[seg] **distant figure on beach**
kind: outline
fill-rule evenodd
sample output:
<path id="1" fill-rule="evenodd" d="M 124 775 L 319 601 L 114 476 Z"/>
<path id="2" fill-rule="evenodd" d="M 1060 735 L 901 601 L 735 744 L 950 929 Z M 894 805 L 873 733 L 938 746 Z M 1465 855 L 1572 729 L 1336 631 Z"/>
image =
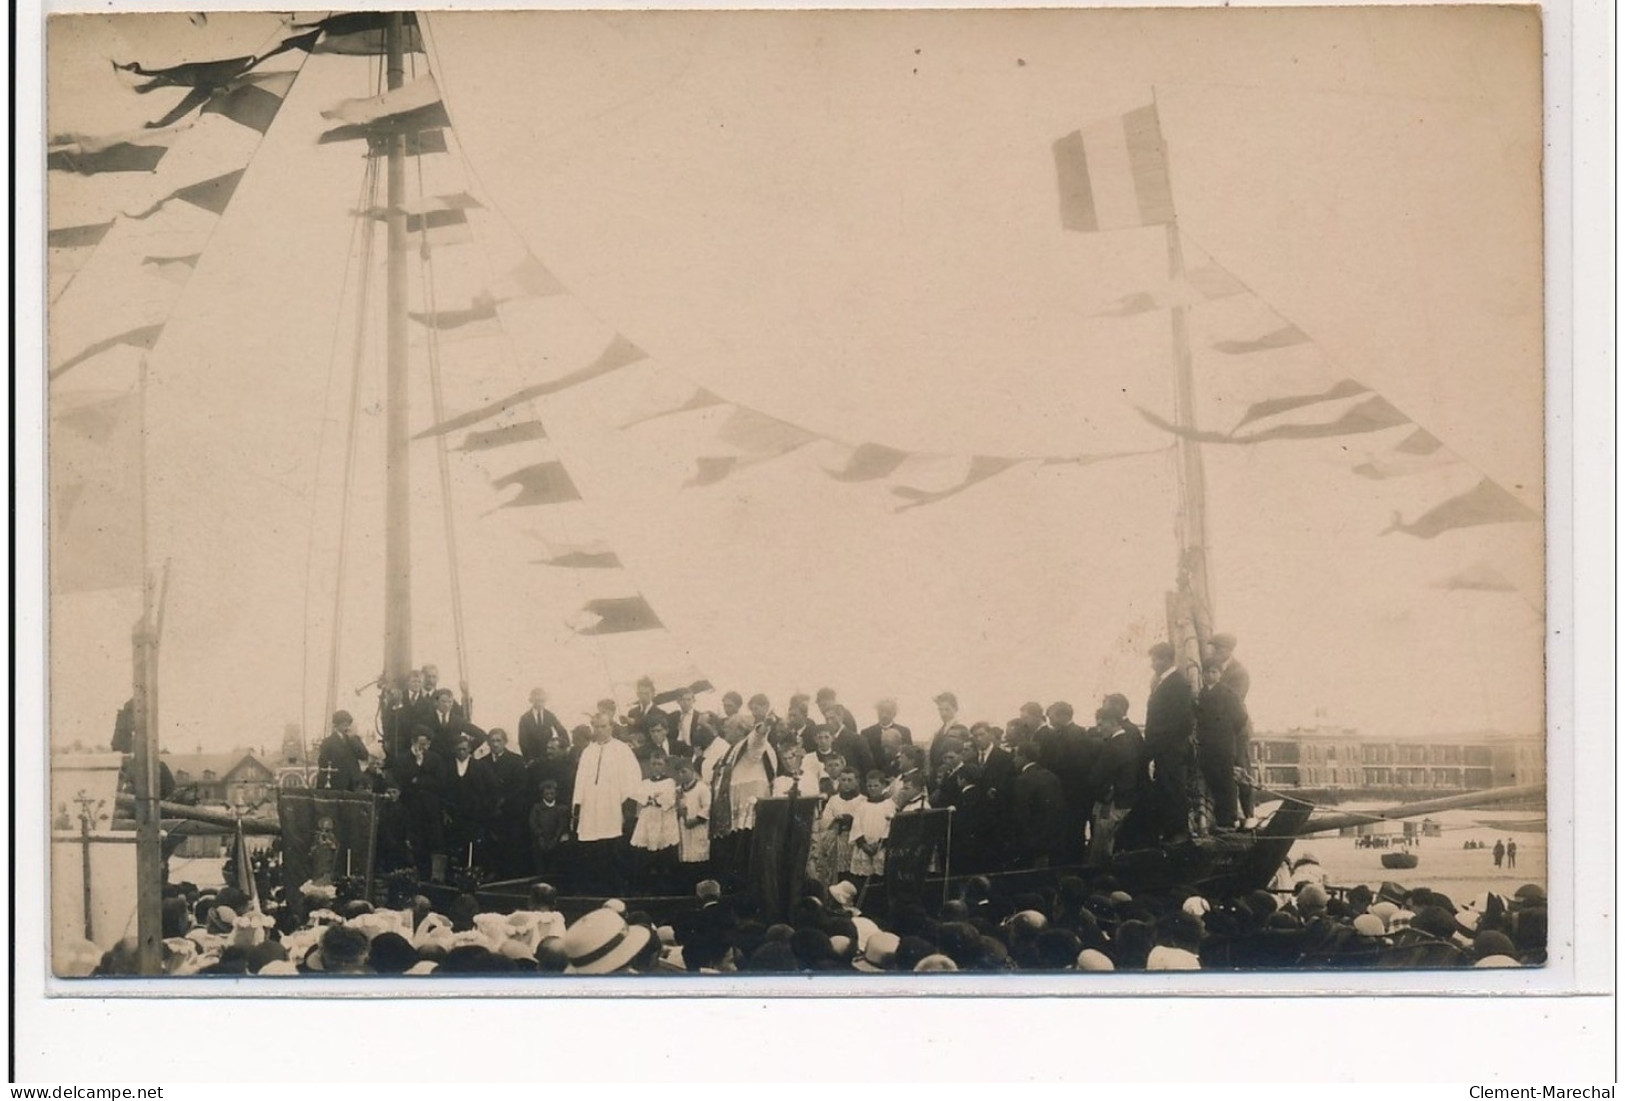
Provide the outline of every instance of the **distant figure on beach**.
<path id="1" fill-rule="evenodd" d="M 1506 846 L 1506 867 L 1510 869 L 1516 867 L 1516 860 L 1517 848 L 1515 840 L 1508 839 Z"/>
<path id="2" fill-rule="evenodd" d="M 1498 868 L 1502 867 L 1503 861 L 1507 851 L 1504 843 L 1498 839 L 1492 851 L 1494 865 Z"/>

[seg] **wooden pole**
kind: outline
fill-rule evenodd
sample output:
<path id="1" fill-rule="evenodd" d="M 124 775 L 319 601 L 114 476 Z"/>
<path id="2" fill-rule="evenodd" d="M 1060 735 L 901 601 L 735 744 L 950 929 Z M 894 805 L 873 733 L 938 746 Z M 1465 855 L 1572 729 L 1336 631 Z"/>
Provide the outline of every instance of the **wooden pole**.
<path id="1" fill-rule="evenodd" d="M 1186 606 L 1170 616 L 1171 640 L 1179 655 L 1180 664 L 1195 689 L 1201 688 L 1200 671 L 1213 614 L 1213 595 L 1209 584 L 1207 556 L 1207 508 L 1202 443 L 1183 433 L 1177 438 L 1180 496 L 1178 586 L 1180 603 Z M 1194 383 L 1186 307 L 1181 297 L 1186 275 L 1177 213 L 1165 227 L 1169 283 L 1175 292 L 1170 311 L 1171 339 L 1175 387 L 1175 422 L 1182 430 L 1196 431 Z M 1165 141 L 1162 155 L 1172 183 Z"/>
<path id="2" fill-rule="evenodd" d="M 406 134 L 398 133 L 387 137 L 387 277 L 386 494 L 385 669 L 387 676 L 398 684 L 411 666 L 412 651 L 409 412 L 406 261 L 407 233 L 404 209 Z M 388 14 L 385 31 L 387 88 L 394 91 L 404 83 L 404 15 L 400 11 Z"/>
<path id="3" fill-rule="evenodd" d="M 143 611 L 133 633 L 134 729 L 132 742 L 136 816 L 138 973 L 157 976 L 162 970 L 162 931 L 161 908 L 162 864 L 156 702 L 157 640 L 153 615 L 151 586 L 149 581 L 143 585 Z"/>

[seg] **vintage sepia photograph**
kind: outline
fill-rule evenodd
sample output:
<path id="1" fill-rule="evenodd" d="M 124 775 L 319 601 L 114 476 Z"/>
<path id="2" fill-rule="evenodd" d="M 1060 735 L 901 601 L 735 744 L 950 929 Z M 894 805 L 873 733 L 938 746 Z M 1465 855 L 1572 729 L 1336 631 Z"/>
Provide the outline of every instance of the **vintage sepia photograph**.
<path id="1" fill-rule="evenodd" d="M 391 979 L 406 997 L 458 977 L 543 994 L 549 981 L 630 975 L 725 991 L 730 976 L 987 977 L 1051 976 L 1084 993 L 1099 972 L 1414 972 L 1443 990 L 1469 970 L 1547 968 L 1549 857 L 1548 747 L 1542 25 L 1538 8 L 1472 7 L 1040 10 L 54 13 L 45 25 L 48 600 L 48 959 L 59 993 L 90 995 L 132 976 L 208 994 L 272 993 L 339 975 Z"/>

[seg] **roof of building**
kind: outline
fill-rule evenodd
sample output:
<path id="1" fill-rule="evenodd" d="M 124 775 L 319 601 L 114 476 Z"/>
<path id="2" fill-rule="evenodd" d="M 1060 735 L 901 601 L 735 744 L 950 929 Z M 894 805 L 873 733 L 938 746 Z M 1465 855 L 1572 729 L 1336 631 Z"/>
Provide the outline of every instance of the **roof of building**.
<path id="1" fill-rule="evenodd" d="M 226 781 L 243 768 L 245 761 L 250 763 L 249 771 L 271 773 L 270 767 L 259 760 L 255 754 L 246 750 L 226 753 L 183 754 L 165 753 L 162 758 L 178 781 L 184 772 L 189 782 L 201 781 L 206 772 L 213 773 L 215 781 Z"/>

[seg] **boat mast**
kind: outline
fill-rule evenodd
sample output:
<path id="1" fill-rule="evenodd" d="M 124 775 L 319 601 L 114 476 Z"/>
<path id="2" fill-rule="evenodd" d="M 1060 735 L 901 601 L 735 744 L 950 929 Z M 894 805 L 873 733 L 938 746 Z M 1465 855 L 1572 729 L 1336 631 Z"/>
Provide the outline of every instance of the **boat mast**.
<path id="1" fill-rule="evenodd" d="M 1168 614 L 1170 639 L 1194 688 L 1200 687 L 1200 670 L 1213 616 L 1212 593 L 1208 582 L 1205 472 L 1201 442 L 1194 437 L 1196 427 L 1191 349 L 1187 325 L 1186 307 L 1177 290 L 1185 285 L 1185 269 L 1177 210 L 1165 226 L 1170 285 L 1177 289 L 1170 312 L 1175 389 L 1175 424 L 1182 430 L 1177 438 L 1179 497 L 1178 539 L 1180 548 L 1176 593 L 1170 594 Z M 1164 139 L 1162 152 L 1171 194 L 1172 186 L 1167 144 Z"/>
<path id="2" fill-rule="evenodd" d="M 411 631 L 410 458 L 408 443 L 407 304 L 406 271 L 407 230 L 404 210 L 406 135 L 402 131 L 387 136 L 387 290 L 386 481 L 385 626 L 384 671 L 387 682 L 399 683 L 411 665 Z M 404 82 L 405 25 L 402 12 L 388 13 L 385 26 L 386 80 L 388 90 L 398 89 Z"/>

